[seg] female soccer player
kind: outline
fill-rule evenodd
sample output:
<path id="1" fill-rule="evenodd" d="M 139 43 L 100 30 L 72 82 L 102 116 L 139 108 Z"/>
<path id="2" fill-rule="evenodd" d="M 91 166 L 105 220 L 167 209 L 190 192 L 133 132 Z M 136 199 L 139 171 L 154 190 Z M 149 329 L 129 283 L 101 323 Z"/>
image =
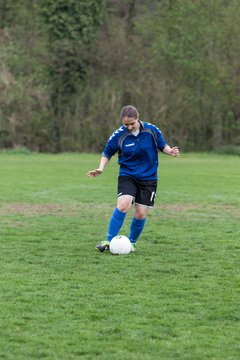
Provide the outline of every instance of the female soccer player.
<path id="1" fill-rule="evenodd" d="M 134 202 L 135 204 L 134 216 L 131 223 L 129 237 L 132 244 L 132 251 L 134 252 L 136 248 L 136 243 L 145 225 L 147 212 L 149 208 L 153 207 L 157 188 L 158 150 L 166 154 L 174 157 L 178 157 L 180 153 L 178 147 L 170 147 L 166 142 L 160 130 L 153 124 L 139 120 L 139 114 L 136 108 L 130 104 L 122 108 L 120 115 L 120 119 L 123 125 L 114 132 L 110 137 L 104 149 L 98 169 L 88 171 L 87 175 L 91 177 L 96 177 L 101 174 L 113 155 L 118 151 L 118 163 L 120 167 L 118 181 L 118 193 L 117 206 L 114 211 L 110 220 L 107 239 L 96 245 L 96 249 L 102 252 L 109 249 L 110 242 L 119 232 L 123 224 L 126 214 Z"/>

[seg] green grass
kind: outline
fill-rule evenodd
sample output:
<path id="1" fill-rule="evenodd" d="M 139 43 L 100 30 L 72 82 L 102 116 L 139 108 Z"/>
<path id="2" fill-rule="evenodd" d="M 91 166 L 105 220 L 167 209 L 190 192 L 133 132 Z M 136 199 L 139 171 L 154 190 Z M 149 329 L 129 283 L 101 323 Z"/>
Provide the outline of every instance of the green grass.
<path id="1" fill-rule="evenodd" d="M 96 179 L 86 178 L 86 172 L 98 165 L 100 155 L 74 154 L 48 155 L 40 154 L 2 154 L 0 156 L 0 283 L 1 305 L 0 332 L 0 359 L 97 359 L 101 360 L 200 359 L 240 359 L 240 231 L 239 227 L 240 213 L 240 158 L 233 156 L 198 154 L 183 154 L 181 158 L 175 159 L 162 155 L 159 170 L 159 186 L 154 210 L 149 211 L 146 227 L 139 241 L 136 254 L 116 257 L 108 253 L 96 253 L 94 247 L 96 242 L 105 238 L 108 222 L 116 203 L 116 185 L 118 169 L 115 158 L 111 161 L 104 174 Z M 131 218 L 130 211 L 121 233 L 127 235 Z"/>

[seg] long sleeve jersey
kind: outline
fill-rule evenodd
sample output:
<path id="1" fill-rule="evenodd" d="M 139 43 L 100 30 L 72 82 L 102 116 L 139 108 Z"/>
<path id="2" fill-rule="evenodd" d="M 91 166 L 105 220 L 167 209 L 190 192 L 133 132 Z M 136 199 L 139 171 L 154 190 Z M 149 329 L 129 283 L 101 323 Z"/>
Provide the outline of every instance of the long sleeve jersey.
<path id="1" fill-rule="evenodd" d="M 137 136 L 133 134 L 123 125 L 112 134 L 108 140 L 102 155 L 110 160 L 113 155 L 118 151 L 118 164 L 120 165 L 119 176 L 129 176 L 139 180 L 157 180 L 158 158 L 158 150 L 163 151 L 163 150 L 167 144 L 160 130 L 154 125 L 150 123 L 141 121 L 139 132 Z"/>

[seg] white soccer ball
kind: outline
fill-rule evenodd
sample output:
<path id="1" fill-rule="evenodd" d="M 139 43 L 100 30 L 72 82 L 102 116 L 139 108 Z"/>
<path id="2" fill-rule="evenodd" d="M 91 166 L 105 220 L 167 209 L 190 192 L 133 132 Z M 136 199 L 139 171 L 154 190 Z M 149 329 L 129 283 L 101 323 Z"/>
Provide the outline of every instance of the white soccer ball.
<path id="1" fill-rule="evenodd" d="M 110 252 L 113 254 L 118 255 L 122 255 L 127 254 L 131 252 L 131 243 L 129 239 L 125 236 L 121 235 L 116 235 L 110 242 Z"/>

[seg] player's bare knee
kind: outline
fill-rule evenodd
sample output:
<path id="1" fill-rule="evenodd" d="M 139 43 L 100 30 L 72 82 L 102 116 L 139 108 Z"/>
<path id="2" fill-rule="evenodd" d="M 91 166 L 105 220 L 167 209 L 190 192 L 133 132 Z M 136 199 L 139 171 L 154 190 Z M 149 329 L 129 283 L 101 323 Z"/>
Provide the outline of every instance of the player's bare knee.
<path id="1" fill-rule="evenodd" d="M 124 195 L 118 198 L 117 207 L 119 211 L 123 212 L 127 212 L 130 208 L 132 204 L 132 198 L 133 200 L 132 196 L 126 195 Z"/>
<path id="2" fill-rule="evenodd" d="M 143 220 L 146 216 L 146 211 L 142 210 L 144 211 L 138 211 L 140 210 L 136 211 L 135 212 L 135 218 L 141 220 Z"/>
<path id="3" fill-rule="evenodd" d="M 147 207 L 137 206 L 135 208 L 135 213 L 134 215 L 136 219 L 142 220 L 146 217 L 147 211 Z"/>
<path id="4" fill-rule="evenodd" d="M 123 212 L 127 212 L 129 208 L 128 204 L 121 203 L 120 205 L 119 203 L 117 207 L 119 211 Z"/>

